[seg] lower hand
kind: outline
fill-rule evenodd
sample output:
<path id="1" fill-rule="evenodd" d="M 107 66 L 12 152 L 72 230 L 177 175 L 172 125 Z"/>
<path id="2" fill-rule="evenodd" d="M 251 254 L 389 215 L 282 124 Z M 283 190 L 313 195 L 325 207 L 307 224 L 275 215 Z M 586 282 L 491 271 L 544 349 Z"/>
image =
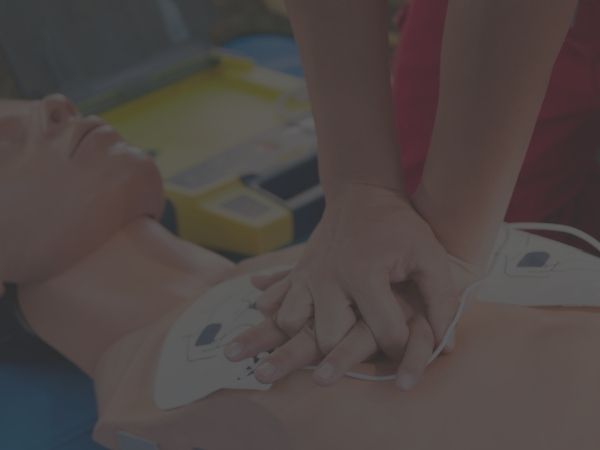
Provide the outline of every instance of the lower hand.
<path id="1" fill-rule="evenodd" d="M 459 290 L 451 275 L 447 254 L 430 229 L 407 201 L 396 192 L 377 187 L 361 185 L 350 187 L 346 197 L 339 201 L 334 211 L 327 213 L 310 240 L 299 264 L 290 274 L 275 278 L 259 303 L 259 308 L 270 316 L 277 312 L 270 324 L 254 335 L 250 332 L 236 341 L 244 352 L 262 346 L 261 332 L 276 326 L 282 332 L 273 337 L 273 342 L 286 336 L 293 339 L 300 333 L 306 335 L 306 324 L 314 316 L 314 341 L 317 347 L 312 351 L 311 356 L 351 351 L 353 364 L 359 362 L 379 347 L 392 359 L 402 363 L 400 373 L 416 374 L 422 370 L 431 356 L 432 350 L 442 339 L 457 310 Z M 392 284 L 408 281 L 420 292 L 420 314 L 416 320 L 406 310 L 407 301 L 402 292 L 392 292 Z M 298 342 L 308 343 L 305 337 L 299 337 L 289 348 L 294 349 Z M 327 380 L 317 377 L 317 381 L 324 383 L 337 378 L 334 372 Z M 325 361 L 319 374 L 331 372 Z M 364 343 L 364 349 L 357 350 L 355 340 Z M 264 376 L 262 380 L 269 382 L 277 378 Z M 354 307 L 362 318 L 359 322 Z"/>
<path id="2" fill-rule="evenodd" d="M 320 364 L 314 375 L 315 381 L 322 385 L 329 385 L 337 381 L 355 366 L 377 354 L 379 350 L 377 343 L 370 329 L 362 319 L 358 320 L 344 339 L 327 355 L 323 354 L 318 345 L 313 327 L 310 322 L 297 334 L 290 339 L 277 325 L 274 319 L 269 318 L 260 325 L 239 336 L 235 341 L 244 350 L 233 359 L 241 360 L 272 349 L 276 349 L 261 365 L 256 373 L 257 380 L 266 383 L 271 383 L 283 378 L 295 371 L 311 365 Z M 406 391 L 413 387 L 425 369 L 435 349 L 435 342 L 433 332 L 423 313 L 418 291 L 411 282 L 394 286 L 394 296 L 408 319 L 409 338 L 401 363 L 398 369 L 397 386 Z M 253 281 L 257 288 L 265 289 L 282 278 L 285 272 L 272 275 L 255 277 Z M 461 266 L 456 266 L 455 271 L 462 270 Z"/>

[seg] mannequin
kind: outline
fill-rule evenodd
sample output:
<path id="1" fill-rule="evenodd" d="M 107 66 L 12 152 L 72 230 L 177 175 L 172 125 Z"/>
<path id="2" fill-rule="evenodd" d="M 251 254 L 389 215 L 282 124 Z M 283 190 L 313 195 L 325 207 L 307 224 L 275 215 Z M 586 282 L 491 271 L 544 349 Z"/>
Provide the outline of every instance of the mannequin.
<path id="1" fill-rule="evenodd" d="M 14 211 L 13 218 L 0 226 L 0 238 L 6 243 L 0 273 L 5 280 L 18 282 L 21 311 L 32 330 L 94 379 L 100 416 L 93 438 L 110 449 L 140 448 L 177 450 L 204 449 L 362 449 L 376 446 L 381 449 L 438 449 L 450 441 L 464 448 L 596 449 L 600 434 L 595 423 L 595 407 L 600 401 L 600 361 L 592 356 L 600 341 L 600 318 L 594 311 L 537 309 L 479 304 L 468 310 L 458 331 L 455 353 L 435 361 L 415 390 L 401 393 L 392 383 L 372 383 L 345 378 L 327 389 L 314 384 L 309 372 L 299 371 L 278 382 L 268 391 L 218 391 L 207 398 L 172 411 L 161 411 L 153 403 L 152 388 L 157 359 L 166 333 L 185 308 L 213 286 L 237 276 L 298 261 L 300 247 L 255 258 L 236 265 L 211 252 L 178 239 L 156 223 L 162 201 L 161 183 L 154 165 L 98 118 L 82 118 L 64 97 L 52 97 L 40 102 L 0 103 L 3 145 L 12 151 L 2 153 L 0 192 L 1 209 Z M 385 364 L 372 360 L 361 365 L 362 371 L 385 371 Z M 399 285 L 398 292 L 407 297 L 409 288 Z M 47 205 L 63 208 L 59 214 Z"/>

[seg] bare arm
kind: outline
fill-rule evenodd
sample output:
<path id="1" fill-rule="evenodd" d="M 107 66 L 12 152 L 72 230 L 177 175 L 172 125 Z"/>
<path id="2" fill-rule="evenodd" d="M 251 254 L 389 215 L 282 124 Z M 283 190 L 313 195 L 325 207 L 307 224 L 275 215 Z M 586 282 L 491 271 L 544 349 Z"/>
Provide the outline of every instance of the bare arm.
<path id="1" fill-rule="evenodd" d="M 382 0 L 287 0 L 286 2 L 301 52 L 318 131 L 320 152 L 319 157 L 322 183 L 328 198 L 347 182 L 362 182 L 401 190 L 402 183 L 400 170 L 399 151 L 395 136 L 390 82 L 389 53 L 387 37 L 388 11 L 386 2 Z"/>
<path id="2" fill-rule="evenodd" d="M 547 88 L 552 68 L 574 15 L 577 0 L 486 0 L 449 0 L 442 53 L 440 98 L 432 142 L 421 186 L 417 194 L 422 211 L 450 253 L 472 262 L 481 262 L 487 254 L 507 209 Z"/>

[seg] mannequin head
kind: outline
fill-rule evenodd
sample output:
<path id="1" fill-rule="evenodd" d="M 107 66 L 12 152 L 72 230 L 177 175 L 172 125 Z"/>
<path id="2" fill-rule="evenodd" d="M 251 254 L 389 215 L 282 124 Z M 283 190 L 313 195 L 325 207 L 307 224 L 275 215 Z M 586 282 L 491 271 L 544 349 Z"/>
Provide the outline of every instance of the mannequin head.
<path id="1" fill-rule="evenodd" d="M 162 185 L 160 175 L 153 161 L 138 149 L 126 143 L 117 131 L 95 116 L 83 117 L 72 103 L 62 95 L 53 95 L 38 101 L 0 100 L 0 280 L 19 283 L 40 281 L 64 270 L 80 258 L 88 254 L 129 222 L 142 216 L 159 217 L 163 206 Z"/>

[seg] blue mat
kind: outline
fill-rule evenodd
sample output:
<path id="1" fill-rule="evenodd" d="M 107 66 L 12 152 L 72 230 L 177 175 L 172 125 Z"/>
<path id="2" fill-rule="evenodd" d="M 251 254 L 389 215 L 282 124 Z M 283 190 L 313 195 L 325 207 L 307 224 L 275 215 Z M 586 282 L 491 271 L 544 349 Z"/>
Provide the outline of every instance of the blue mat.
<path id="1" fill-rule="evenodd" d="M 96 407 L 92 383 L 86 376 L 43 343 L 23 332 L 14 334 L 0 345 L 0 449 L 13 450 L 102 450 L 90 437 L 96 418 Z"/>
<path id="2" fill-rule="evenodd" d="M 299 77 L 303 77 L 303 71 L 298 49 L 296 44 L 292 37 L 282 35 L 264 34 L 258 35 L 250 35 L 237 38 L 227 43 L 222 47 L 233 53 L 251 59 L 260 65 L 271 69 Z"/>

